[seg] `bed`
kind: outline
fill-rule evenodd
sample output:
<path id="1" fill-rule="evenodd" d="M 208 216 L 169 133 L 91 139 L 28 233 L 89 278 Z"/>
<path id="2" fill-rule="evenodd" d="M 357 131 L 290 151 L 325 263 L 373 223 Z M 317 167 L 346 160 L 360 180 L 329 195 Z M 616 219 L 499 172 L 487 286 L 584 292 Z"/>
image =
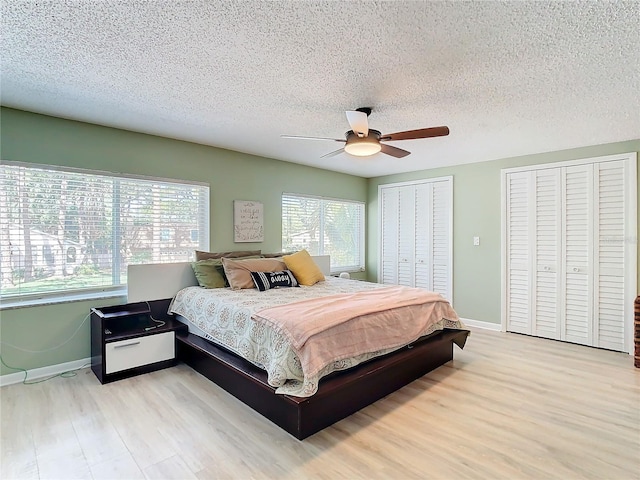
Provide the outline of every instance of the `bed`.
<path id="1" fill-rule="evenodd" d="M 448 303 L 438 301 L 433 315 L 441 317 L 421 324 L 415 318 L 428 316 L 422 310 L 410 313 L 417 308 L 425 308 L 422 298 L 403 301 L 395 287 L 330 277 L 312 286 L 259 290 L 203 289 L 189 274 L 190 264 L 180 267 L 174 264 L 161 274 L 162 266 L 134 266 L 130 273 L 129 301 L 137 301 L 154 295 L 169 298 L 168 311 L 189 326 L 189 332 L 177 337 L 177 357 L 300 440 L 303 439 L 389 394 L 452 359 L 454 343 L 463 348 L 468 332 Z M 372 335 L 380 309 L 385 313 L 395 310 L 398 318 L 414 315 L 407 332 L 397 323 L 390 332 L 379 331 L 377 342 L 383 339 L 385 344 L 373 349 L 363 340 L 356 351 L 344 350 L 337 342 L 350 328 L 359 328 L 358 339 Z M 313 314 L 317 309 L 329 314 L 335 325 L 300 339 L 273 323 L 288 315 L 294 324 L 314 325 Z M 302 350 L 322 336 L 328 331 L 328 347 L 318 342 L 312 356 Z M 355 314 L 355 319 L 341 320 L 342 301 L 365 308 L 342 315 L 346 319 Z M 174 292 L 167 295 L 156 285 L 149 285 L 149 278 L 155 283 L 177 283 L 164 288 Z M 328 258 L 315 258 L 316 262 L 328 271 Z M 400 302 L 394 309 L 380 307 L 390 301 Z M 369 305 L 371 295 L 378 299 L 376 309 Z M 137 292 L 131 285 L 143 285 L 144 292 Z M 302 315 L 306 322 L 296 321 Z"/>

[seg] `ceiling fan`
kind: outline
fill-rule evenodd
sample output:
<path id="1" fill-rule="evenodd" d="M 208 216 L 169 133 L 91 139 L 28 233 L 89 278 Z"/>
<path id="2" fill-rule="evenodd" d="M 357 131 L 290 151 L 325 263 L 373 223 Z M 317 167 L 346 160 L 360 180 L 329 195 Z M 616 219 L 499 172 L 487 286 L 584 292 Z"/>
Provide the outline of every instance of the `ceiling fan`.
<path id="1" fill-rule="evenodd" d="M 329 140 L 344 143 L 344 147 L 324 155 L 320 158 L 332 157 L 344 152 L 357 156 L 369 156 L 380 152 L 398 158 L 406 157 L 411 152 L 381 142 L 385 141 L 408 140 L 444 136 L 449 135 L 449 128 L 445 126 L 434 127 L 398 132 L 390 134 L 382 134 L 379 130 L 369 129 L 368 118 L 372 110 L 371 108 L 359 108 L 354 111 L 347 111 L 346 115 L 351 129 L 345 133 L 345 139 L 341 139 L 287 135 L 281 135 L 282 138 L 308 139 L 315 140 Z"/>

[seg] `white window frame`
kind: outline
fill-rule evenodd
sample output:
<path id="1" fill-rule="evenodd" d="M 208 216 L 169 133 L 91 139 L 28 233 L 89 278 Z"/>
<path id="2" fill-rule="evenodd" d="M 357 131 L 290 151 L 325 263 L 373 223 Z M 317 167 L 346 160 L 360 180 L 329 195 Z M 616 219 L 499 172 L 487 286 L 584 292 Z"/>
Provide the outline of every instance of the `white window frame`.
<path id="1" fill-rule="evenodd" d="M 111 180 L 119 179 L 129 181 L 156 182 L 162 184 L 168 184 L 203 187 L 199 193 L 198 206 L 198 218 L 201 231 L 197 249 L 209 250 L 209 187 L 208 183 L 111 172 L 105 171 L 82 169 L 24 162 L 8 161 L 2 160 L 3 165 L 29 169 L 102 177 Z M 79 289 L 66 288 L 36 293 L 21 293 L 2 296 L 0 291 L 0 310 L 46 304 L 63 303 L 83 300 L 126 296 L 126 284 L 113 284 Z M 116 238 L 117 232 L 121 229 L 115 228 L 112 236 L 112 240 Z M 112 272 L 112 282 L 115 282 L 116 272 Z M 3 220 L 2 228 L 9 228 Z M 114 257 L 114 252 L 111 252 L 112 262 Z"/>
<path id="2" fill-rule="evenodd" d="M 366 220 L 366 206 L 365 202 L 340 198 L 304 194 L 283 192 L 281 199 L 283 205 L 285 197 L 307 198 L 319 201 L 321 210 L 320 217 L 319 235 L 322 239 L 324 236 L 325 211 L 326 203 L 333 202 L 333 203 L 340 202 L 350 205 L 355 205 L 361 208 L 358 240 L 359 244 L 357 255 L 358 261 L 358 265 L 336 265 L 334 257 L 331 257 L 330 274 L 335 275 L 344 272 L 354 273 L 365 271 L 365 250 L 366 246 L 365 242 Z M 330 253 L 325 251 L 326 247 L 323 241 L 318 246 L 318 252 L 309 252 L 313 255 L 327 255 Z M 282 229 L 284 234 L 285 212 L 283 207 L 282 216 Z M 283 236 L 282 248 L 284 252 L 288 248 L 284 243 L 284 235 Z"/>

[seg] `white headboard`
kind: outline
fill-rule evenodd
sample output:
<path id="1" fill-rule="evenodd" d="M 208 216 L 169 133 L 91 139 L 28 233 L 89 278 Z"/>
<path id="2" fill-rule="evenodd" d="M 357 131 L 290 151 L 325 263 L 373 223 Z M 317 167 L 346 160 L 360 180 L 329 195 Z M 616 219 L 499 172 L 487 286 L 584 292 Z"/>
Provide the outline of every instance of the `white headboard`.
<path id="1" fill-rule="evenodd" d="M 172 298 L 180 290 L 185 287 L 199 285 L 189 261 L 181 263 L 175 263 L 128 265 L 127 298 L 128 303 Z M 325 275 L 330 275 L 330 255 L 312 256 L 317 265 Z"/>

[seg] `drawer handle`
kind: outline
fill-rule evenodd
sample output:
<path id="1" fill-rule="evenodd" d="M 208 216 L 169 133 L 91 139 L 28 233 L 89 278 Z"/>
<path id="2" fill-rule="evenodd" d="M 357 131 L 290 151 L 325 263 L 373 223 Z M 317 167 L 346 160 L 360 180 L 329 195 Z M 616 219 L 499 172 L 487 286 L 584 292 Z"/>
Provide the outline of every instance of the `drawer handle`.
<path id="1" fill-rule="evenodd" d="M 130 343 L 117 345 L 114 346 L 114 349 L 122 348 L 126 347 L 133 346 L 137 345 L 141 343 L 140 341 Z"/>

